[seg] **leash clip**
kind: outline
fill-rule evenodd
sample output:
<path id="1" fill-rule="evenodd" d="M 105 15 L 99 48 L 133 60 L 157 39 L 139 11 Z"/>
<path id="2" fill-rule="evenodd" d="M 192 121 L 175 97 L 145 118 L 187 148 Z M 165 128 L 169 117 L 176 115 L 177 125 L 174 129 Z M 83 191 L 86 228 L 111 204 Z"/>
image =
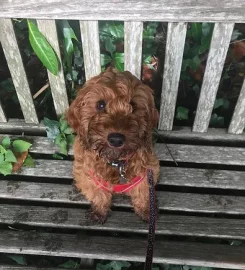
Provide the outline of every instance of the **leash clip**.
<path id="1" fill-rule="evenodd" d="M 125 176 L 126 173 L 125 168 L 125 162 L 119 161 L 113 161 L 109 164 L 113 167 L 116 167 L 118 169 L 120 177 L 120 183 L 122 184 L 127 182 L 127 180 Z"/>

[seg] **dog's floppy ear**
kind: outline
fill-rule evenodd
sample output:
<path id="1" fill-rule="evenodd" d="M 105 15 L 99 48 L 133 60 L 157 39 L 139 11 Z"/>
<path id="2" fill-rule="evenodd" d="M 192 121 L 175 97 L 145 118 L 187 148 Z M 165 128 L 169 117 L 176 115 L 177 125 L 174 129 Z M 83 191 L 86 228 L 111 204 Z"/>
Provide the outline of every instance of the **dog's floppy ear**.
<path id="1" fill-rule="evenodd" d="M 81 119 L 80 110 L 83 105 L 83 100 L 84 96 L 88 93 L 88 87 L 86 87 L 78 89 L 78 94 L 74 101 L 71 104 L 66 114 L 66 118 L 69 124 L 76 133 L 81 135 L 82 131 L 82 129 L 80 121 Z"/>

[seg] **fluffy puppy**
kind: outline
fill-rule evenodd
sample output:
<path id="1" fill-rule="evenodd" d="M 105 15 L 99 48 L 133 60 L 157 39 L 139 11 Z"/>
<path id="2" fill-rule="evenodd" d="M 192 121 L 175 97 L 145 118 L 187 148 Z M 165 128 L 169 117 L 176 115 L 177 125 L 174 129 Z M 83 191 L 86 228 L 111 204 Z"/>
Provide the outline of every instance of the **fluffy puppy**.
<path id="1" fill-rule="evenodd" d="M 155 184 L 159 175 L 159 163 L 153 152 L 152 139 L 152 128 L 157 125 L 158 117 L 158 113 L 155 107 L 152 91 L 149 87 L 145 85 L 128 71 L 119 72 L 111 68 L 87 81 L 84 87 L 80 89 L 76 98 L 71 105 L 67 113 L 68 122 L 77 134 L 74 146 L 74 164 L 73 171 L 76 186 L 91 203 L 91 210 L 88 214 L 93 221 L 104 223 L 110 209 L 113 192 L 124 193 L 130 197 L 135 211 L 143 220 L 148 220 L 149 216 L 149 189 L 147 175 L 147 170 L 152 168 L 154 176 Z"/>

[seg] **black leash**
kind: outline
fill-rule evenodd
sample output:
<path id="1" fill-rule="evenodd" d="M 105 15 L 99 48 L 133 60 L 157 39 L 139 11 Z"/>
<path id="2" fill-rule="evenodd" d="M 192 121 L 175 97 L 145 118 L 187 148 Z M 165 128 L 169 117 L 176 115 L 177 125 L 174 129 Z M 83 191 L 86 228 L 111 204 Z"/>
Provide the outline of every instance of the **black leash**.
<path id="1" fill-rule="evenodd" d="M 150 170 L 148 170 L 148 175 L 149 191 L 150 211 L 149 223 L 148 242 L 146 257 L 145 263 L 144 270 L 150 270 L 152 269 L 153 253 L 154 244 L 155 236 L 155 232 L 156 212 L 156 201 L 154 184 L 153 177 L 153 172 L 150 168 Z"/>

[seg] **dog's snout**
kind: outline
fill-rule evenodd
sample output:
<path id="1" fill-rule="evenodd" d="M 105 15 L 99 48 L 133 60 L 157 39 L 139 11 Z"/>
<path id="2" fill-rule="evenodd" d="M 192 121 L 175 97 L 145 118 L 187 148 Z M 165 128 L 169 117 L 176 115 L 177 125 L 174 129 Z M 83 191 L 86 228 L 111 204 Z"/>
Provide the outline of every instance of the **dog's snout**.
<path id="1" fill-rule="evenodd" d="M 108 135 L 108 141 L 111 146 L 116 147 L 120 147 L 124 144 L 126 139 L 125 135 L 118 133 L 112 133 Z"/>

